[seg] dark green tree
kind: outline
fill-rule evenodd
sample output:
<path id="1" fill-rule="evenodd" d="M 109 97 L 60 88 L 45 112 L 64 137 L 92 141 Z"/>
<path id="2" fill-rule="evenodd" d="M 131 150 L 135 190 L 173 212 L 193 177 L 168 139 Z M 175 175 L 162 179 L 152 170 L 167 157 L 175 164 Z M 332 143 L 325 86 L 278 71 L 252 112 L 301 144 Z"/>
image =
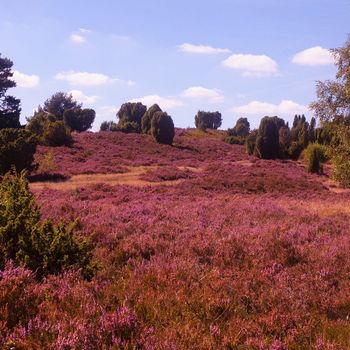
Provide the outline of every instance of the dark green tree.
<path id="1" fill-rule="evenodd" d="M 151 127 L 151 122 L 153 117 L 156 112 L 162 112 L 162 111 L 158 104 L 154 104 L 149 108 L 143 116 L 141 120 L 141 132 L 146 134 L 149 133 L 150 133 Z"/>
<path id="2" fill-rule="evenodd" d="M 106 121 L 102 122 L 100 127 L 100 131 L 117 131 L 117 124 L 115 122 L 111 121 Z"/>
<path id="3" fill-rule="evenodd" d="M 13 74 L 12 69 L 13 63 L 10 59 L 6 58 L 2 58 L 0 53 L 0 129 L 9 128 L 18 128 L 21 126 L 19 121 L 21 109 L 20 106 L 20 100 L 6 94 L 7 90 L 16 86 L 16 82 L 12 80 Z"/>
<path id="4" fill-rule="evenodd" d="M 72 94 L 68 94 L 63 92 L 57 92 L 44 102 L 43 108 L 39 106 L 39 113 L 41 109 L 50 114 L 54 115 L 56 120 L 63 120 L 63 115 L 66 110 L 77 109 L 81 109 L 82 105 L 77 102 L 73 97 Z"/>
<path id="5" fill-rule="evenodd" d="M 195 124 L 196 128 L 204 131 L 207 129 L 217 129 L 221 126 L 222 122 L 222 118 L 221 113 L 217 111 L 215 112 L 198 111 L 195 117 Z"/>
<path id="6" fill-rule="evenodd" d="M 277 122 L 279 118 L 271 117 L 266 116 L 261 120 L 256 141 L 256 145 L 254 154 L 260 158 L 267 159 L 273 159 L 278 158 L 279 154 L 279 131 Z"/>
<path id="7" fill-rule="evenodd" d="M 96 114 L 94 110 L 92 109 L 86 109 L 77 108 L 73 109 L 69 109 L 65 111 L 63 115 L 63 119 L 66 125 L 73 131 L 81 132 L 86 131 L 91 128 L 93 123 L 95 119 Z"/>
<path id="8" fill-rule="evenodd" d="M 254 131 L 253 129 L 246 139 L 246 141 L 245 143 L 247 152 L 249 155 L 253 155 L 255 151 L 256 146 L 256 142 L 258 134 L 258 130 L 255 129 Z"/>
<path id="9" fill-rule="evenodd" d="M 153 137 L 158 143 L 167 144 L 171 145 L 173 141 L 175 134 L 175 130 L 173 121 L 171 117 L 165 112 L 156 112 L 153 117 L 151 123 L 151 133 Z"/>
<path id="10" fill-rule="evenodd" d="M 37 139 L 33 134 L 28 131 L 24 129 L 16 129 L 13 128 L 9 129 L 4 129 L 0 130 L 0 174 L 3 174 L 7 172 L 13 167 L 18 171 L 25 169 L 30 169 L 33 162 L 35 151 L 36 151 Z"/>
<path id="11" fill-rule="evenodd" d="M 146 106 L 139 102 L 135 103 L 130 102 L 122 104 L 122 105 L 117 113 L 117 117 L 119 118 L 118 127 L 119 130 L 127 132 L 140 132 L 141 128 L 141 120 L 143 116 L 147 110 Z"/>

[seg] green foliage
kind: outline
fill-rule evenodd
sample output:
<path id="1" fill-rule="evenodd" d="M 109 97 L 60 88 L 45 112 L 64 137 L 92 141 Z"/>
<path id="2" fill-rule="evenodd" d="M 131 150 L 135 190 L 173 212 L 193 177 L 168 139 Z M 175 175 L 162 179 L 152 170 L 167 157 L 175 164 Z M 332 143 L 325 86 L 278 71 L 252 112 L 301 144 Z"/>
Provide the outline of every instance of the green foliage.
<path id="1" fill-rule="evenodd" d="M 318 144 L 314 143 L 312 143 L 308 145 L 308 146 L 304 151 L 304 159 L 306 160 L 307 164 L 307 171 L 311 173 L 323 174 L 323 168 L 322 164 L 327 160 L 327 150 L 325 146 L 323 145 Z"/>
<path id="2" fill-rule="evenodd" d="M 158 104 L 154 104 L 149 108 L 143 116 L 141 120 L 141 132 L 146 134 L 150 133 L 151 129 L 151 122 L 153 117 L 156 112 L 162 112 L 162 111 Z"/>
<path id="3" fill-rule="evenodd" d="M 6 94 L 7 90 L 16 86 L 16 82 L 10 79 L 13 77 L 12 67 L 13 63 L 10 59 L 6 58 L 2 58 L 0 53 L 0 130 L 6 128 L 18 128 L 21 126 L 19 121 L 21 109 L 20 106 L 20 100 Z"/>
<path id="4" fill-rule="evenodd" d="M 63 115 L 63 118 L 65 123 L 70 129 L 74 131 L 81 132 L 86 131 L 91 128 L 95 118 L 96 114 L 94 110 L 92 109 L 83 109 L 78 108 L 74 109 L 70 109 L 65 111 Z"/>
<path id="5" fill-rule="evenodd" d="M 73 233 L 76 223 L 72 223 L 66 227 L 62 223 L 55 227 L 50 221 L 40 222 L 41 218 L 39 210 L 35 203 L 34 196 L 30 193 L 25 171 L 20 174 L 14 172 L 10 172 L 5 175 L 0 184 L 0 268 L 3 268 L 6 261 L 11 260 L 20 266 L 26 266 L 36 273 L 37 277 L 40 278 L 48 274 L 56 274 L 67 268 L 81 268 L 85 277 L 91 278 L 93 270 L 91 249 L 85 241 L 77 240 Z"/>
<path id="6" fill-rule="evenodd" d="M 175 134 L 175 130 L 173 121 L 171 117 L 165 112 L 156 112 L 153 116 L 151 124 L 151 133 L 153 137 L 158 143 L 167 144 L 171 145 L 173 141 Z"/>
<path id="7" fill-rule="evenodd" d="M 35 134 L 40 138 L 43 134 L 46 122 L 52 122 L 56 121 L 56 120 L 55 116 L 46 112 L 39 108 L 39 111 L 36 111 L 32 117 L 28 118 L 27 119 L 26 129 Z"/>
<path id="8" fill-rule="evenodd" d="M 22 129 L 2 129 L 0 132 L 0 174 L 3 174 L 9 171 L 13 165 L 18 171 L 25 169 L 29 169 L 33 161 L 37 143 L 37 139 L 33 134 L 26 130 Z"/>
<path id="9" fill-rule="evenodd" d="M 285 158 L 289 156 L 289 151 L 291 143 L 291 139 L 290 130 L 288 126 L 286 125 L 284 126 L 282 126 L 279 130 L 279 148 L 280 158 Z"/>
<path id="10" fill-rule="evenodd" d="M 119 122 L 117 125 L 117 129 L 115 130 L 120 131 L 126 133 L 140 133 L 140 126 L 137 122 L 125 120 Z"/>
<path id="11" fill-rule="evenodd" d="M 118 130 L 128 132 L 140 132 L 141 128 L 141 120 L 143 116 L 146 112 L 147 108 L 146 106 L 139 102 L 135 103 L 128 102 L 123 104 L 122 105 L 117 113 L 117 117 L 119 118 L 118 126 Z"/>
<path id="12" fill-rule="evenodd" d="M 255 150 L 256 145 L 256 141 L 258 134 L 258 130 L 255 129 L 254 131 L 253 129 L 246 139 L 246 144 L 245 142 L 247 152 L 249 155 L 253 155 Z"/>
<path id="13" fill-rule="evenodd" d="M 101 123 L 100 130 L 101 131 L 117 131 L 117 124 L 112 121 L 104 121 Z"/>
<path id="14" fill-rule="evenodd" d="M 217 129 L 221 126 L 222 122 L 222 117 L 220 112 L 216 111 L 217 112 L 212 112 L 198 111 L 196 116 L 195 117 L 195 124 L 196 128 L 204 131 L 207 129 Z"/>
<path id="15" fill-rule="evenodd" d="M 233 144 L 244 145 L 246 141 L 246 137 L 238 136 L 229 136 L 226 138 L 226 142 L 230 143 L 228 144 Z"/>
<path id="16" fill-rule="evenodd" d="M 279 155 L 279 125 L 280 127 L 284 126 L 284 121 L 277 117 L 269 117 L 265 116 L 267 117 L 262 118 L 258 131 L 254 153 L 257 157 L 265 159 L 276 159 Z"/>
<path id="17" fill-rule="evenodd" d="M 73 142 L 70 131 L 67 127 L 63 121 L 58 121 L 50 122 L 52 121 L 47 121 L 44 126 L 44 128 L 42 138 L 42 142 L 46 145 L 55 147 L 60 146 L 69 146 Z"/>
<path id="18" fill-rule="evenodd" d="M 55 116 L 55 120 L 63 121 L 64 112 L 68 110 L 75 109 L 81 109 L 81 104 L 74 100 L 72 94 L 67 94 L 63 92 L 57 92 L 44 102 L 43 108 L 39 106 L 38 113 L 42 110 L 46 112 Z"/>

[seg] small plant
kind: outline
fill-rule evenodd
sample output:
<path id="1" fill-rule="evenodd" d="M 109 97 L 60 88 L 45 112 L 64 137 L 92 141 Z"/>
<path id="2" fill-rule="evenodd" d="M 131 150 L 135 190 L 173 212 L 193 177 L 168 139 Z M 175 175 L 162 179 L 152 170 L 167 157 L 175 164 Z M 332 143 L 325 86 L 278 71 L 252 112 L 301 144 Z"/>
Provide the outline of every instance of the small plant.
<path id="1" fill-rule="evenodd" d="M 40 278 L 48 274 L 55 274 L 60 272 L 64 269 L 74 267 L 81 268 L 85 277 L 89 279 L 92 275 L 93 269 L 91 263 L 92 256 L 90 246 L 84 241 L 79 240 L 74 237 L 74 230 L 76 221 L 66 226 L 62 224 L 55 226 L 49 221 L 41 222 L 41 216 L 33 196 L 30 192 L 26 172 L 22 172 L 19 174 L 15 171 L 11 171 L 5 175 L 0 184 L 0 267 L 1 270 L 7 260 L 11 260 L 20 266 L 25 266 L 32 270 Z"/>
<path id="2" fill-rule="evenodd" d="M 322 174 L 323 172 L 323 168 L 322 164 L 327 160 L 327 151 L 325 146 L 318 144 L 312 143 L 314 144 L 309 144 L 309 146 L 305 149 L 304 154 L 304 158 L 307 162 L 307 171 L 311 173 Z"/>

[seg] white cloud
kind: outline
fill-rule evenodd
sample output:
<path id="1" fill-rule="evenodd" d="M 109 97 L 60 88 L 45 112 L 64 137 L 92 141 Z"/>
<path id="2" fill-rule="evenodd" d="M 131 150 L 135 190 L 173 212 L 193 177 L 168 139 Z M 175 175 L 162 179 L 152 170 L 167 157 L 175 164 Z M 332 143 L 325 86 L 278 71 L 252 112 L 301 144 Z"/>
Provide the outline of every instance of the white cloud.
<path id="1" fill-rule="evenodd" d="M 78 90 L 72 90 L 68 93 L 72 94 L 73 98 L 79 102 L 89 104 L 94 104 L 99 98 L 99 96 L 89 96 L 85 95 L 82 91 Z"/>
<path id="2" fill-rule="evenodd" d="M 171 109 L 183 106 L 183 102 L 179 99 L 175 97 L 162 97 L 158 95 L 154 94 L 156 95 L 150 95 L 130 100 L 130 102 L 140 102 L 144 104 L 149 107 L 154 104 L 158 104 L 163 110 Z"/>
<path id="3" fill-rule="evenodd" d="M 290 100 L 283 100 L 278 104 L 274 104 L 266 102 L 257 101 L 253 101 L 245 105 L 234 107 L 231 111 L 237 114 L 248 115 L 261 115 L 259 116 L 268 115 L 285 115 L 298 114 L 302 114 L 306 113 L 309 109 L 305 106 Z"/>
<path id="4" fill-rule="evenodd" d="M 39 83 L 40 79 L 39 76 L 35 75 L 29 75 L 22 73 L 21 73 L 18 71 L 14 71 L 13 74 L 13 78 L 15 81 L 18 87 L 27 88 L 32 88 L 36 87 Z"/>
<path id="5" fill-rule="evenodd" d="M 182 96 L 187 98 L 202 99 L 208 100 L 210 102 L 214 103 L 222 101 L 224 98 L 220 93 L 220 91 L 216 89 L 210 89 L 199 86 L 195 86 L 189 88 L 182 92 Z"/>
<path id="6" fill-rule="evenodd" d="M 241 71 L 243 76 L 264 76 L 275 75 L 277 72 L 277 63 L 273 59 L 268 56 L 264 55 L 240 54 L 233 54 L 221 63 L 225 67 Z"/>
<path id="7" fill-rule="evenodd" d="M 67 81 L 70 85 L 95 86 L 103 85 L 114 81 L 115 80 L 104 74 L 97 73 L 81 72 L 70 71 L 66 72 L 63 72 L 56 74 L 55 79 L 65 81 Z"/>
<path id="8" fill-rule="evenodd" d="M 115 82 L 123 83 L 129 86 L 135 86 L 136 82 L 129 80 L 125 81 L 121 79 L 109 77 L 109 76 L 104 74 L 98 73 L 82 72 L 69 71 L 65 72 L 61 72 L 55 75 L 55 79 L 68 82 L 71 86 L 99 86 Z"/>
<path id="9" fill-rule="evenodd" d="M 88 29 L 84 28 L 80 27 L 82 28 L 79 28 L 79 32 L 84 34 L 88 34 L 93 32 L 92 31 Z"/>
<path id="10" fill-rule="evenodd" d="M 199 54 L 207 54 L 211 55 L 212 54 L 228 53 L 232 52 L 229 49 L 225 48 L 224 49 L 220 48 L 215 48 L 210 46 L 204 45 L 195 45 L 187 43 L 183 43 L 185 44 L 179 45 L 179 50 L 183 52 Z"/>
<path id="11" fill-rule="evenodd" d="M 319 46 L 317 46 L 302 51 L 294 55 L 292 62 L 296 64 L 303 65 L 313 66 L 320 65 L 325 65 L 334 64 L 334 59 L 331 52 L 327 49 L 323 48 Z"/>
<path id="12" fill-rule="evenodd" d="M 71 34 L 70 36 L 70 40 L 74 43 L 75 43 L 79 44 L 84 43 L 86 42 L 86 38 L 84 36 L 77 34 Z"/>

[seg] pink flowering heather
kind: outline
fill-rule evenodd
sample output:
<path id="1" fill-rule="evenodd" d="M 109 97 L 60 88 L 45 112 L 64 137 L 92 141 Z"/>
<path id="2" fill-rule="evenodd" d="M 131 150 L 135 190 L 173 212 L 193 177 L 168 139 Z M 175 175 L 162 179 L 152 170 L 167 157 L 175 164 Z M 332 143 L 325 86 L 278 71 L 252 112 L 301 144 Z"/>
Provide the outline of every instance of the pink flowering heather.
<path id="1" fill-rule="evenodd" d="M 225 143 L 218 137 L 201 137 L 186 130 L 176 130 L 174 146 L 158 145 L 147 135 L 117 133 L 83 133 L 75 136 L 72 148 L 56 148 L 40 147 L 36 156 L 39 167 L 37 172 L 56 173 L 69 177 L 84 173 L 90 180 L 96 175 L 100 182 L 64 188 L 54 183 L 33 183 L 33 189 L 44 219 L 49 218 L 55 222 L 69 222 L 79 216 L 79 223 L 76 234 L 87 237 L 94 246 L 94 258 L 100 268 L 90 282 L 83 280 L 79 271 L 66 271 L 62 275 L 50 276 L 40 282 L 35 280 L 32 273 L 9 262 L 0 274 L 0 339 L 2 347 L 14 346 L 20 349 L 145 349 L 149 350 L 226 349 L 284 350 L 291 349 L 338 350 L 350 348 L 350 240 L 349 223 L 350 194 L 330 191 L 323 183 L 327 178 L 306 173 L 302 163 L 291 161 L 268 161 L 246 156 L 244 147 Z M 135 174 L 135 168 L 139 177 L 132 184 L 104 181 L 103 174 Z M 50 169 L 40 168 L 50 151 L 55 155 Z"/>

